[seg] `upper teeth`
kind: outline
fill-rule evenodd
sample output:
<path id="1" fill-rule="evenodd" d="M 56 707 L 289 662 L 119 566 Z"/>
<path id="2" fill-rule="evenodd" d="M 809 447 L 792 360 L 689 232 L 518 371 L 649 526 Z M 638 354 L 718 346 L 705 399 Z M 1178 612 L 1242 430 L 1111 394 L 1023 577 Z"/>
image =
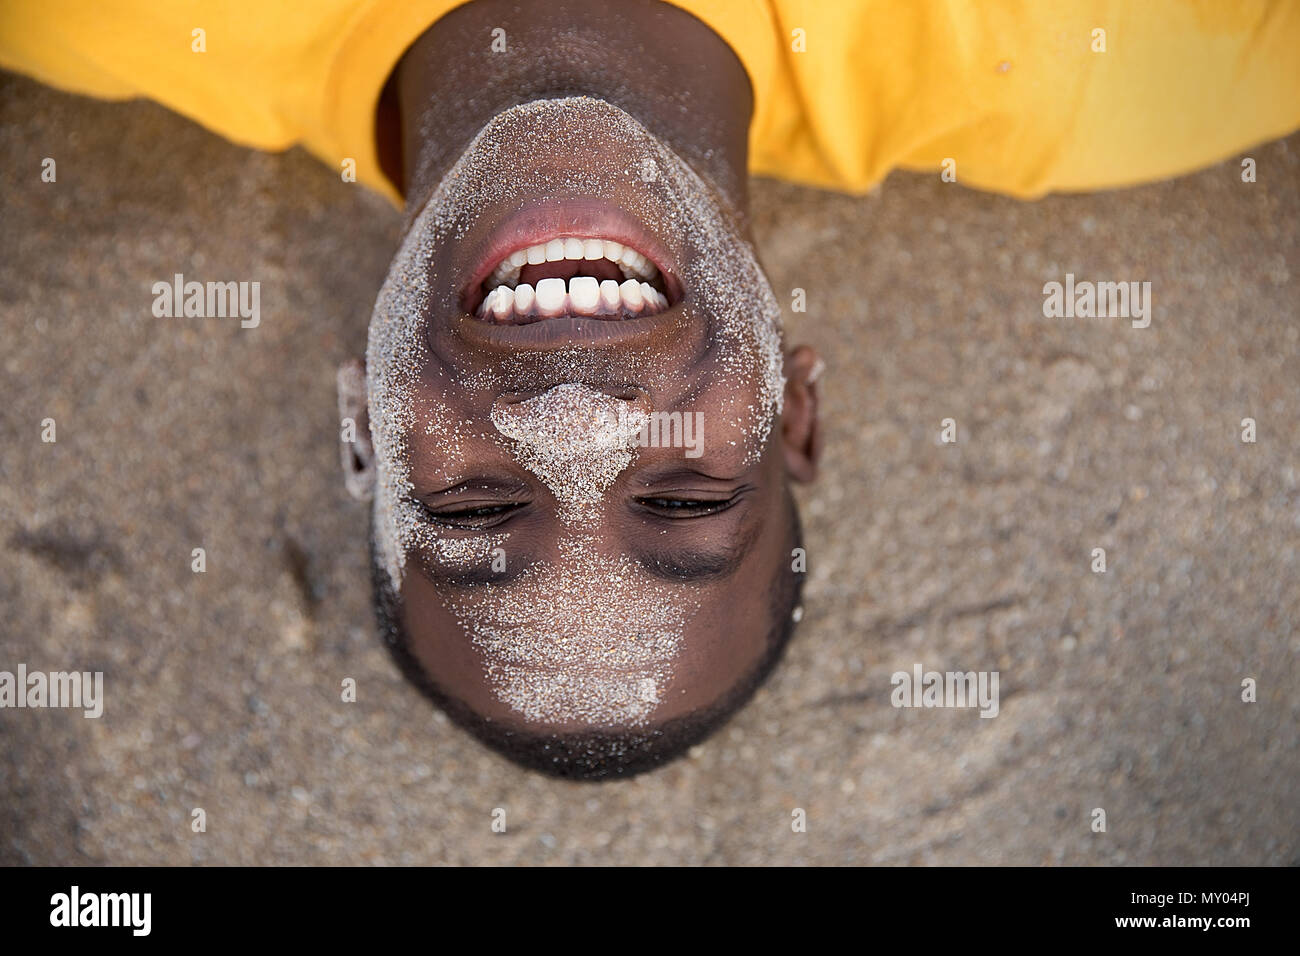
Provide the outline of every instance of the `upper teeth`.
<path id="1" fill-rule="evenodd" d="M 515 251 L 501 261 L 490 275 L 485 285 L 491 289 L 502 284 L 513 288 L 518 284 L 521 270 L 527 264 L 539 264 L 551 261 L 608 259 L 619 267 L 625 279 L 635 279 L 650 282 L 659 274 L 656 266 L 642 254 L 618 242 L 594 238 L 569 237 L 555 239 Z"/>
<path id="2" fill-rule="evenodd" d="M 600 281 L 590 276 L 574 276 L 566 282 L 560 278 L 543 278 L 535 287 L 525 282 L 512 289 L 503 284 L 490 291 L 478 308 L 478 316 L 483 317 L 490 315 L 499 322 L 515 317 L 555 317 L 567 315 L 593 316 L 618 315 L 636 316 L 657 314 L 667 308 L 669 302 L 664 295 L 647 283 L 628 278 L 621 284 L 612 279 Z"/>

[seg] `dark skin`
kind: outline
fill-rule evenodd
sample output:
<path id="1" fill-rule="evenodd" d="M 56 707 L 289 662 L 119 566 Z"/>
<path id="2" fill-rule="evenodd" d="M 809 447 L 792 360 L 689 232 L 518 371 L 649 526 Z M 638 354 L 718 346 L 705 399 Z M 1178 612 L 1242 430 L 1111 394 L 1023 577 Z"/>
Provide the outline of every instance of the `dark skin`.
<path id="1" fill-rule="evenodd" d="M 397 118 L 381 136 L 389 155 L 400 152 L 408 208 L 418 208 L 462 149 L 494 114 L 532 99 L 584 94 L 602 97 L 630 113 L 668 143 L 730 203 L 733 214 L 743 217 L 747 210 L 747 148 L 752 99 L 747 75 L 728 46 L 702 23 L 680 9 L 652 0 L 621 1 L 616 8 L 596 0 L 549 0 L 545 3 L 479 0 L 451 11 L 412 45 L 399 64 L 391 84 Z M 492 30 L 506 31 L 507 51 L 491 52 Z"/>
<path id="2" fill-rule="evenodd" d="M 552 491 L 518 461 L 490 421 L 494 404 L 520 402 L 570 380 L 663 411 L 701 412 L 708 427 L 702 456 L 687 459 L 680 448 L 643 448 L 607 490 L 596 521 L 583 532 L 603 557 L 631 559 L 647 589 L 697 607 L 681 636 L 681 650 L 652 717 L 655 724 L 710 707 L 759 665 L 772 627 L 766 592 L 776 576 L 790 573 L 787 481 L 812 481 L 821 445 L 814 382 L 819 361 L 807 346 L 786 351 L 784 409 L 765 444 L 744 426 L 744 410 L 755 402 L 753 376 L 724 374 L 717 351 L 718 321 L 681 277 L 698 251 L 681 235 L 661 234 L 661 194 L 619 181 L 598 198 L 567 189 L 566 165 L 587 163 L 590 156 L 542 154 L 528 126 L 517 132 L 519 189 L 496 207 L 486 209 L 461 239 L 435 248 L 427 324 L 428 360 L 414 395 L 416 422 L 459 423 L 464 439 L 453 457 L 437 434 L 416 426 L 408 434 L 412 495 L 435 534 L 452 539 L 508 532 L 509 569 L 495 576 L 488 568 L 449 568 L 422 548 L 410 555 L 400 597 L 414 658 L 438 686 L 484 718 L 536 732 L 589 731 L 580 720 L 526 721 L 493 693 L 482 658 L 446 604 L 492 600 L 483 583 L 508 589 L 523 570 L 551 568 L 564 560 L 558 542 L 571 530 Z M 390 85 L 396 121 L 381 131 L 381 142 L 391 158 L 398 142 L 412 220 L 477 131 L 503 111 L 528 101 L 574 95 L 597 96 L 632 115 L 694 168 L 740 237 L 749 238 L 745 167 L 751 95 L 745 71 L 724 42 L 688 13 L 650 0 L 619 4 L 615 17 L 608 3 L 568 0 L 543 4 L 480 0 L 454 11 L 427 31 L 404 56 Z M 510 218 L 531 208 L 531 191 L 549 202 L 547 216 L 574 210 L 606 215 L 593 201 L 634 211 L 643 222 L 642 244 L 668 275 L 673 308 L 651 319 L 595 323 L 563 318 L 512 328 L 492 327 L 472 317 L 472 275 Z M 603 160 L 617 160 L 627 145 L 612 140 L 593 147 Z M 535 356 L 527 372 L 502 373 L 522 352 Z M 508 53 L 490 49 L 495 28 L 505 29 Z M 487 369 L 508 384 L 472 385 Z M 547 360 L 580 350 L 580 364 Z M 363 442 L 357 466 L 371 465 Z"/>

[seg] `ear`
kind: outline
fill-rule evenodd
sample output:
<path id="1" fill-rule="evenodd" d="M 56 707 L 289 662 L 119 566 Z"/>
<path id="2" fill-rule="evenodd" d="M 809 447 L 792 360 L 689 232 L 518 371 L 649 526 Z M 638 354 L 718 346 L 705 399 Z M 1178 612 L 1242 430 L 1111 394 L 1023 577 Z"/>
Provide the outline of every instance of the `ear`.
<path id="1" fill-rule="evenodd" d="M 368 500 L 372 497 L 375 481 L 375 468 L 374 453 L 369 430 L 365 365 L 361 359 L 352 359 L 340 365 L 336 377 L 340 426 L 340 452 L 345 486 L 351 496 L 359 500 Z"/>
<path id="2" fill-rule="evenodd" d="M 810 482 L 815 479 L 822 446 L 822 432 L 818 415 L 818 399 L 815 384 L 825 368 L 825 364 L 811 347 L 799 346 L 787 355 L 785 361 L 786 382 L 781 433 L 786 469 L 792 479 L 801 482 Z"/>

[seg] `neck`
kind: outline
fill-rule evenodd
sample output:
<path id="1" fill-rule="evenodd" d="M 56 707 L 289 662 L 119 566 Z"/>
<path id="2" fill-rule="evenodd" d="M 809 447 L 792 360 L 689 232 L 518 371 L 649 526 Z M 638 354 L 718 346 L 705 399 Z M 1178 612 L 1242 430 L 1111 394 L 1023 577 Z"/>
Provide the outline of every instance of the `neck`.
<path id="1" fill-rule="evenodd" d="M 545 4 L 500 0 L 477 0 L 452 11 L 426 31 L 406 53 L 394 74 L 392 112 L 401 132 L 391 137 L 390 166 L 400 140 L 401 183 L 409 209 L 419 208 L 473 137 L 498 113 L 530 100 L 576 95 L 598 96 L 630 114 L 686 160 L 714 188 L 730 211 L 747 227 L 747 146 L 752 97 L 746 72 L 729 47 L 708 27 L 680 9 L 654 0 L 625 0 L 614 6 L 606 0 L 549 0 Z"/>

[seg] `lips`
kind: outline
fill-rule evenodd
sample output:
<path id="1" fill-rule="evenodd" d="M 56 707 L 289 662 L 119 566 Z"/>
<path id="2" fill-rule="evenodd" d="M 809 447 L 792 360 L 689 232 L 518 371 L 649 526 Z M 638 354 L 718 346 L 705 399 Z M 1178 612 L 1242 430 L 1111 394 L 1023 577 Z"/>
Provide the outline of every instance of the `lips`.
<path id="1" fill-rule="evenodd" d="M 526 211 L 499 227 L 490 238 L 462 298 L 467 315 L 490 325 L 524 325 L 559 319 L 622 321 L 648 318 L 665 313 L 681 298 L 681 287 L 661 242 L 621 210 L 602 203 L 588 201 L 558 204 Z"/>

